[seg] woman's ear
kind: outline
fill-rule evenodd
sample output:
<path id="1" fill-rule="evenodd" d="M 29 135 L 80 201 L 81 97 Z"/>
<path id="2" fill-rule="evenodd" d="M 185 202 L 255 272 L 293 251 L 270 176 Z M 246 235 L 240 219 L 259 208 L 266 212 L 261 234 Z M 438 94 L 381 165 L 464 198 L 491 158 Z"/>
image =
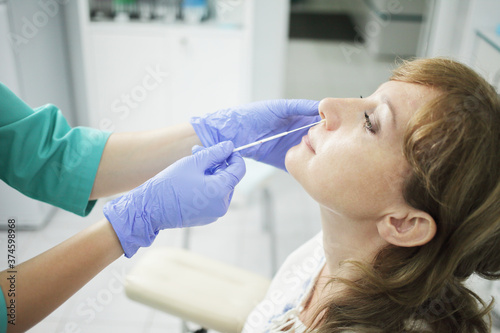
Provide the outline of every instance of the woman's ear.
<path id="1" fill-rule="evenodd" d="M 380 236 L 388 242 L 394 245 L 402 247 L 412 247 L 424 245 L 430 241 L 436 235 L 436 224 L 433 218 L 428 214 L 422 211 L 411 208 L 408 208 L 407 214 L 403 217 L 392 214 L 387 215 L 377 223 L 377 228 Z"/>

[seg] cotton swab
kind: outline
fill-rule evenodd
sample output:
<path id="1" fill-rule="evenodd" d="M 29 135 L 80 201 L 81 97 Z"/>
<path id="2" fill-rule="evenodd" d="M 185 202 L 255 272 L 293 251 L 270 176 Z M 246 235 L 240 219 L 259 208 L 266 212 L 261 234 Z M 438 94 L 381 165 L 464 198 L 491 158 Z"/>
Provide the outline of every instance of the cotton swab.
<path id="1" fill-rule="evenodd" d="M 255 146 L 259 144 L 279 138 L 291 133 L 310 127 L 316 125 L 325 121 L 324 119 L 322 120 L 305 126 L 289 131 L 285 132 L 254 142 L 234 149 L 233 152 L 237 152 L 241 150 Z"/>

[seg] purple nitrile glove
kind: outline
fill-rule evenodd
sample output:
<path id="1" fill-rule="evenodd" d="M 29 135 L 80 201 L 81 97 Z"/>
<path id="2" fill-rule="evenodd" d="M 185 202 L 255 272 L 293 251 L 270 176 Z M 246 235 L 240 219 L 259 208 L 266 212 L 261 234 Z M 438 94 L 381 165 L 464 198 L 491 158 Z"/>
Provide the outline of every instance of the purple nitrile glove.
<path id="1" fill-rule="evenodd" d="M 201 141 L 206 146 L 210 146 L 222 141 L 231 141 L 238 147 L 287 131 L 295 129 L 321 120 L 318 113 L 318 101 L 296 99 L 292 100 L 283 99 L 258 102 L 222 110 L 199 117 L 192 117 L 190 122 Z M 308 132 L 304 130 L 295 132 L 282 137 L 241 151 L 242 156 L 254 159 L 279 168 L 286 171 L 284 161 L 287 150 L 301 142 L 301 138 Z"/>
<path id="2" fill-rule="evenodd" d="M 104 214 L 113 227 L 120 241 L 126 257 L 130 258 L 141 247 L 146 247 L 151 245 L 159 231 L 163 229 L 199 226 L 213 222 L 226 213 L 231 200 L 234 188 L 245 174 L 245 163 L 239 153 L 232 153 L 234 146 L 232 142 L 223 142 L 215 146 L 198 151 L 193 155 L 179 160 L 143 184 L 120 197 L 106 204 L 104 208 Z M 224 164 L 223 168 L 216 169 L 220 164 Z M 213 173 L 206 170 L 215 169 Z"/>

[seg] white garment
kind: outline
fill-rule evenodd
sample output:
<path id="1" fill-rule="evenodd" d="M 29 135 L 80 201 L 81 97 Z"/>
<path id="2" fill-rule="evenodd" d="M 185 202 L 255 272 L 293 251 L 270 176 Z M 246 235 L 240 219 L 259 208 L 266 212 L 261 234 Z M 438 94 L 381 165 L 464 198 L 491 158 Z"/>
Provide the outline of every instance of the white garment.
<path id="1" fill-rule="evenodd" d="M 303 333 L 307 327 L 299 320 L 299 315 L 302 311 L 325 264 L 325 258 L 323 246 L 323 235 L 321 231 L 320 233 L 304 244 L 287 257 L 287 258 L 273 279 L 265 297 L 263 301 L 256 306 L 247 319 L 244 327 L 242 333 L 266 332 L 270 333 L 279 332 L 286 332 Z M 283 331 L 286 327 L 289 330 Z"/>

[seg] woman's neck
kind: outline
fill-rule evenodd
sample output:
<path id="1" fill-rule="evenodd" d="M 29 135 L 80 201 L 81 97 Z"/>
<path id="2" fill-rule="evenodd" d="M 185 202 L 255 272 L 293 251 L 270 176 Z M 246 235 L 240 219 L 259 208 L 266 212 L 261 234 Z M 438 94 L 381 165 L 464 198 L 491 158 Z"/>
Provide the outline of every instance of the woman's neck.
<path id="1" fill-rule="evenodd" d="M 379 237 L 375 222 L 365 221 L 366 222 L 355 221 L 344 218 L 333 212 L 321 207 L 321 214 L 323 234 L 323 246 L 325 255 L 326 263 L 319 276 L 312 294 L 300 318 L 305 325 L 309 327 L 313 327 L 315 323 L 322 320 L 322 315 L 315 316 L 316 313 L 324 303 L 325 298 L 331 299 L 332 295 L 340 298 L 345 287 L 341 284 L 330 284 L 328 283 L 332 277 L 339 277 L 349 279 L 355 279 L 355 274 L 347 268 L 340 265 L 344 260 L 356 260 L 368 263 L 372 261 L 374 256 L 381 248 L 387 244 Z"/>
<path id="2" fill-rule="evenodd" d="M 346 260 L 357 260 L 369 263 L 380 249 L 387 244 L 379 235 L 374 221 L 358 221 L 350 220 L 321 206 L 321 214 L 323 234 L 323 244 L 326 260 L 325 275 L 332 277 L 337 277 L 352 278 L 352 274 L 347 270 L 341 268 L 341 263 Z"/>

